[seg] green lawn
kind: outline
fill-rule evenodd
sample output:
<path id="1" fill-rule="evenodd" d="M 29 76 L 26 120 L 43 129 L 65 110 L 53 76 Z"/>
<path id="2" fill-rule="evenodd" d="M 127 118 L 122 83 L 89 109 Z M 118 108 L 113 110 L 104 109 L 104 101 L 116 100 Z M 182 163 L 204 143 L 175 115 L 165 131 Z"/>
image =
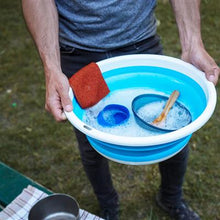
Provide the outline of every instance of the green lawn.
<path id="1" fill-rule="evenodd" d="M 24 23 L 22 15 L 20 1 L 8 0 L 0 0 L 0 107 L 0 155 L 1 161 L 37 181 L 55 192 L 62 192 L 70 194 L 76 198 L 82 208 L 94 213 L 99 214 L 99 208 L 89 183 L 83 171 L 75 138 L 72 127 L 69 123 L 58 123 L 44 110 L 45 90 L 43 70 L 37 52 Z M 194 134 L 190 142 L 191 150 L 188 169 L 184 186 L 185 196 L 192 207 L 198 211 L 202 219 L 220 220 L 220 155 L 219 151 L 220 139 L 220 108 L 219 99 L 214 115 L 205 126 Z M 121 199 L 121 220 L 137 219 L 144 220 L 169 219 L 155 204 L 154 198 L 160 182 L 157 165 L 139 166 L 129 166 L 110 162 L 114 182 Z M 204 0 L 201 5 L 202 21 L 202 32 L 205 45 L 210 54 L 215 58 L 216 62 L 220 65 L 220 7 L 219 0 Z M 164 46 L 165 54 L 176 57 L 180 57 L 180 47 L 174 19 L 169 4 L 163 0 L 158 2 L 157 15 L 160 25 L 158 29 Z"/>

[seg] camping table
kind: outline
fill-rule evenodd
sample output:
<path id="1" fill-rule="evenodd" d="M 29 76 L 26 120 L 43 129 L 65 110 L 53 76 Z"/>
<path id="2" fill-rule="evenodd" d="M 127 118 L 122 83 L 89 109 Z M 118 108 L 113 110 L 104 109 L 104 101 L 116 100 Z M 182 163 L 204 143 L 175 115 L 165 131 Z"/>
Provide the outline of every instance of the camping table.
<path id="1" fill-rule="evenodd" d="M 4 209 L 12 204 L 16 197 L 20 196 L 27 187 L 30 186 L 35 188 L 39 190 L 43 193 L 45 193 L 49 195 L 53 193 L 53 192 L 38 183 L 27 177 L 15 170 L 1 162 L 0 163 L 0 214 L 1 216 L 1 211 Z M 102 219 L 84 210 L 80 209 L 81 216 L 80 220 L 102 220 Z"/>

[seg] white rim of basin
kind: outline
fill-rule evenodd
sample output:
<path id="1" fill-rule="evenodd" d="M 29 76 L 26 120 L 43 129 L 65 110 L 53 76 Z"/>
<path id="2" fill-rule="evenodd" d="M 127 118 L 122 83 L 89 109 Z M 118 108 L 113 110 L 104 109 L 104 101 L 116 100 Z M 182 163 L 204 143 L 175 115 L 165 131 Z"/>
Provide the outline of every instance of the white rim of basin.
<path id="1" fill-rule="evenodd" d="M 172 65 L 172 69 L 190 77 L 200 85 L 204 92 L 206 96 L 207 101 L 207 105 L 203 112 L 198 118 L 188 125 L 178 130 L 164 134 L 160 134 L 156 136 L 138 137 L 134 137 L 120 136 L 107 133 L 101 131 L 91 127 L 83 122 L 77 117 L 73 111 L 69 112 L 65 112 L 66 115 L 71 124 L 85 134 L 93 138 L 107 143 L 125 146 L 147 146 L 158 145 L 173 142 L 185 137 L 193 133 L 202 127 L 209 119 L 212 115 L 214 111 L 216 104 L 217 96 L 215 87 L 213 83 L 208 81 L 205 76 L 204 72 L 200 71 L 196 67 L 179 59 L 167 56 L 161 55 L 144 55 L 127 55 L 115 57 L 104 60 L 97 62 L 97 66 L 98 65 L 102 73 L 117 68 L 133 66 L 152 66 L 168 68 L 169 70 Z M 72 101 L 74 96 L 71 87 L 68 93 Z"/>

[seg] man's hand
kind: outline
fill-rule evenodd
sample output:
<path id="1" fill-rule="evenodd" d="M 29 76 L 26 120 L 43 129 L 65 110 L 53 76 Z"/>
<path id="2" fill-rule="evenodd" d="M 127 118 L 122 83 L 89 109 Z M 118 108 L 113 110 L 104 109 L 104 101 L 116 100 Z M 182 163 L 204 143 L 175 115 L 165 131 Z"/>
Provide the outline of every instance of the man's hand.
<path id="1" fill-rule="evenodd" d="M 217 84 L 220 72 L 220 69 L 214 60 L 207 52 L 204 48 L 203 46 L 194 46 L 193 48 L 189 50 L 182 53 L 182 58 L 183 60 L 192 64 L 202 71 L 205 72 L 206 76 L 207 79 L 212 82 L 216 85 Z"/>
<path id="2" fill-rule="evenodd" d="M 45 72 L 46 84 L 46 99 L 45 106 L 46 110 L 50 112 L 58 122 L 67 119 L 63 111 L 72 111 L 73 107 L 70 99 L 68 95 L 69 85 L 67 77 L 61 71 L 58 33 L 59 31 L 58 18 L 58 14 L 56 6 L 54 0 L 22 0 L 22 4 L 24 16 L 28 27 L 37 47 L 39 53 L 44 67 Z"/>
<path id="3" fill-rule="evenodd" d="M 56 72 L 58 73 L 53 72 L 52 74 L 47 74 L 46 72 L 46 94 L 45 109 L 53 115 L 56 121 L 60 122 L 61 121 L 66 120 L 66 117 L 64 113 L 64 110 L 68 112 L 73 110 L 72 102 L 71 101 L 68 94 L 69 90 L 69 83 L 67 77 L 61 72 Z"/>
<path id="4" fill-rule="evenodd" d="M 208 80 L 212 82 L 216 85 L 217 83 L 220 71 L 219 68 L 211 56 L 208 54 L 203 45 L 201 34 L 201 29 L 200 25 L 201 21 L 200 16 L 200 0 L 170 0 L 175 16 L 178 28 L 182 50 L 182 59 L 187 62 L 191 63 L 205 73 Z"/>

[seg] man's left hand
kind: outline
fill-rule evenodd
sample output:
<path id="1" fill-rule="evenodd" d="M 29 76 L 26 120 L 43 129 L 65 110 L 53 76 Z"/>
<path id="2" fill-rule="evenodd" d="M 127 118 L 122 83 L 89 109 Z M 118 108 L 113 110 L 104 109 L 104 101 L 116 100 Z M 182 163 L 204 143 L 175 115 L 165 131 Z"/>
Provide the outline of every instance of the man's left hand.
<path id="1" fill-rule="evenodd" d="M 196 46 L 186 52 L 183 52 L 182 55 L 181 59 L 192 64 L 202 71 L 205 72 L 206 76 L 207 79 L 212 82 L 216 85 L 217 84 L 220 73 L 220 69 L 214 60 L 208 53 L 203 46 Z"/>

